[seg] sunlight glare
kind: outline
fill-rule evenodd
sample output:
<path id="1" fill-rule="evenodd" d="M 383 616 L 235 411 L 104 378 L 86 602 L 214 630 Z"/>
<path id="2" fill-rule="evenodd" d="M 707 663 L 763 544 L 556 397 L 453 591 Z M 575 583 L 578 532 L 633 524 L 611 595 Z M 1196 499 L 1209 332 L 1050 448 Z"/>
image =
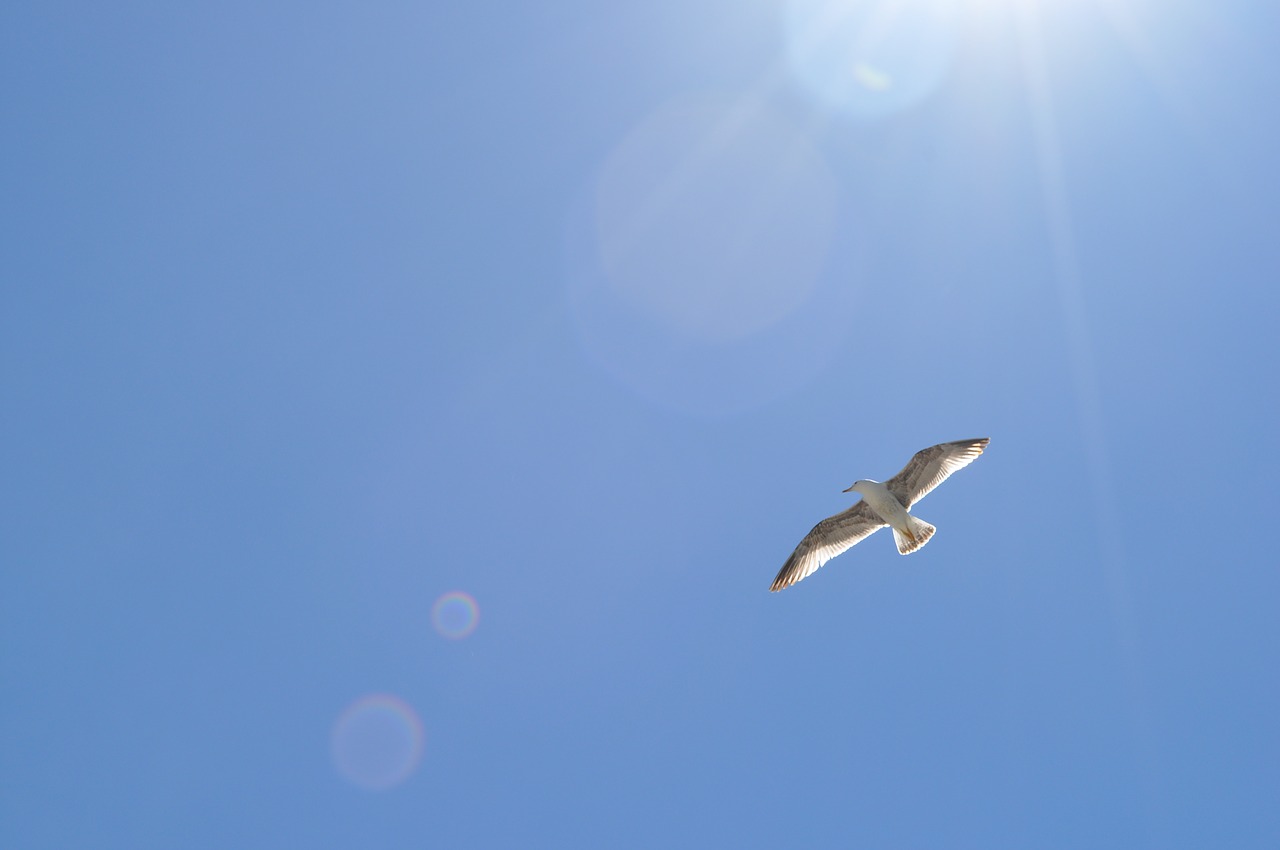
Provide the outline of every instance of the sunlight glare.
<path id="1" fill-rule="evenodd" d="M 829 109 L 867 120 L 882 118 L 914 106 L 937 89 L 949 71 L 956 40 L 958 0 L 789 0 L 784 13 L 788 57 L 793 74 L 808 93 Z"/>

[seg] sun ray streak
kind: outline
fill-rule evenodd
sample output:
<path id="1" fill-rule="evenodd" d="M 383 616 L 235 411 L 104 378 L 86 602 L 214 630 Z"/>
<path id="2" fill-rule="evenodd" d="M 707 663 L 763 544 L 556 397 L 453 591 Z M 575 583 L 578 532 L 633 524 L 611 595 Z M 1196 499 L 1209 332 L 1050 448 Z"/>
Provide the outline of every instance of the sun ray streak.
<path id="1" fill-rule="evenodd" d="M 1137 757 L 1154 769 L 1156 747 L 1150 737 L 1146 693 L 1127 577 L 1128 568 L 1108 450 L 1094 355 L 1082 290 L 1082 280 L 1066 189 L 1066 178 L 1038 16 L 1033 2 L 1017 3 L 1018 47 L 1026 83 L 1042 191 L 1043 209 L 1051 245 L 1055 284 L 1067 341 L 1080 427 L 1084 440 L 1107 595 L 1117 634 L 1131 718 L 1139 746 Z M 1149 778 L 1159 775 L 1158 770 L 1144 770 L 1149 829 L 1159 835 L 1160 792 Z"/>

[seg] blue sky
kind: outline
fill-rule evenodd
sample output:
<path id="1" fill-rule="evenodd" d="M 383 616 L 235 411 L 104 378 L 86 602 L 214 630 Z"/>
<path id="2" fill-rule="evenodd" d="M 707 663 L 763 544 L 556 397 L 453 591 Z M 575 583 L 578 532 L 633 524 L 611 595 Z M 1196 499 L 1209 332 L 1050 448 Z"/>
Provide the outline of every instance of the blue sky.
<path id="1" fill-rule="evenodd" d="M 0 422 L 0 845 L 18 848 L 425 847 L 1274 847 L 1280 844 L 1280 623 L 1275 531 L 1280 161 L 1280 15 L 1269 2 L 1168 0 L 652 1 L 641 3 L 17 4 L 0 13 L 4 137 L 0 169 Z M 888 478 L 920 447 L 988 435 L 991 448 L 915 511 L 940 529 L 928 548 L 902 559 L 881 532 L 782 594 L 767 593 L 775 572 L 812 523 L 851 504 L 840 491 L 859 477 Z M 453 591 L 475 599 L 478 621 L 432 624 L 436 602 Z"/>

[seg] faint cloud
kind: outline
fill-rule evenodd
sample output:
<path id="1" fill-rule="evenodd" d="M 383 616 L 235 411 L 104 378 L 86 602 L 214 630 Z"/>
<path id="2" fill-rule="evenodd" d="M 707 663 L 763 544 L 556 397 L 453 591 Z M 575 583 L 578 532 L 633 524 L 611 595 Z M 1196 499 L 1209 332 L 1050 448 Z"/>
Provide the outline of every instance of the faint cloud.
<path id="1" fill-rule="evenodd" d="M 338 718 L 332 732 L 332 754 L 338 773 L 354 784 L 370 790 L 386 790 L 406 780 L 416 768 L 423 753 L 425 737 L 420 721 L 411 707 L 398 697 L 388 694 L 371 694 L 352 703 Z"/>

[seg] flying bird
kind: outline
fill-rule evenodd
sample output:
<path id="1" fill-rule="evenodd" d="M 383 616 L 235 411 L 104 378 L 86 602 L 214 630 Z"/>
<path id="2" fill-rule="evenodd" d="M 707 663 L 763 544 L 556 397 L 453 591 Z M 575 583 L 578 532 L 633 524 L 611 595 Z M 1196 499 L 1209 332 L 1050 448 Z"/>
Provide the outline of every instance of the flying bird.
<path id="1" fill-rule="evenodd" d="M 846 511 L 822 520 L 804 537 L 778 573 L 771 586 L 774 593 L 807 577 L 827 562 L 886 525 L 891 526 L 899 553 L 905 555 L 916 551 L 927 543 L 937 530 L 934 526 L 908 513 L 911 507 L 955 472 L 975 460 L 989 444 L 989 437 L 943 443 L 918 451 L 899 473 L 884 483 L 860 479 L 843 492 L 858 492 L 863 498 Z"/>

